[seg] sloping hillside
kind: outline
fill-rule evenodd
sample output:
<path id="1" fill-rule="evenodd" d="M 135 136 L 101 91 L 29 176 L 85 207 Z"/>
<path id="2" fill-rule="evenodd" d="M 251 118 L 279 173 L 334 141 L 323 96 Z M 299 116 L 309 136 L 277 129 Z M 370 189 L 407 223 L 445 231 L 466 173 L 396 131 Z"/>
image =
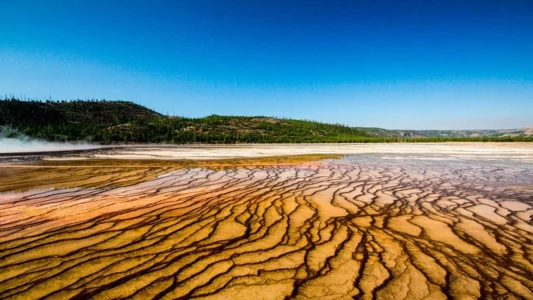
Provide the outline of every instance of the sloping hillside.
<path id="1" fill-rule="evenodd" d="M 533 126 L 529 126 L 527 127 L 521 128 L 521 132 L 522 130 L 524 134 L 528 136 L 533 136 Z"/>
<path id="2" fill-rule="evenodd" d="M 16 99 L 7 99 L 0 102 L 0 125 L 7 124 L 18 127 L 18 126 L 37 125 L 42 126 L 46 125 L 69 124 L 81 123 L 82 124 L 118 124 L 125 123 L 135 120 L 145 120 L 162 117 L 162 115 L 137 104 L 125 101 L 48 101 L 44 102 L 36 101 L 20 101 Z"/>
<path id="3" fill-rule="evenodd" d="M 355 142 L 373 139 L 370 135 L 351 127 L 316 122 L 265 117 L 248 117 L 212 115 L 204 118 L 186 118 L 165 116 L 139 105 L 130 102 L 118 101 L 50 101 L 44 102 L 34 101 L 28 102 L 15 99 L 0 100 L 0 126 L 13 129 L 28 136 L 50 140 L 85 140 L 109 143 L 115 142 L 168 143 L 219 143 L 252 142 L 272 143 L 279 142 Z"/>
<path id="4" fill-rule="evenodd" d="M 53 141 L 87 141 L 107 143 L 283 143 L 374 142 L 428 142 L 451 141 L 532 141 L 533 137 L 526 137 L 531 129 L 501 131 L 489 130 L 482 131 L 390 130 L 378 128 L 361 128 L 292 119 L 282 119 L 260 116 L 253 117 L 212 115 L 204 118 L 186 118 L 165 116 L 147 108 L 130 102 L 122 101 L 20 101 L 16 99 L 0 100 L 0 134 L 12 136 L 23 135 Z"/>

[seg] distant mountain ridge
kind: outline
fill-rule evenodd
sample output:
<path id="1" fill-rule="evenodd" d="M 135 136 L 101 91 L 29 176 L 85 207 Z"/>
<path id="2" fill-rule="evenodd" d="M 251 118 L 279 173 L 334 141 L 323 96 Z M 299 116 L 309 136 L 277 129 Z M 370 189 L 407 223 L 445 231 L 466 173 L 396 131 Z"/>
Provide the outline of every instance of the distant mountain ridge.
<path id="1" fill-rule="evenodd" d="M 253 117 L 212 115 L 202 118 L 191 118 L 166 116 L 140 105 L 126 101 L 84 101 L 80 100 L 68 101 L 21 101 L 15 98 L 0 100 L 0 133 L 13 137 L 19 134 L 35 138 L 57 141 L 88 141 L 106 143 L 277 143 L 354 142 L 421 142 L 444 141 L 528 141 L 533 139 L 528 137 L 533 135 L 533 126 L 524 129 L 510 130 L 453 131 L 427 130 L 389 130 L 377 128 L 352 127 L 336 124 L 327 124 L 319 122 L 258 116 Z"/>
<path id="2" fill-rule="evenodd" d="M 429 137 L 455 138 L 466 137 L 521 137 L 533 136 L 533 126 L 517 129 L 500 129 L 492 130 L 494 129 L 480 130 L 397 130 L 373 129 L 378 132 L 381 137 L 416 137 L 420 138 Z M 366 132 L 371 132 L 374 130 L 370 130 Z M 362 130 L 366 130 L 363 127 Z"/>

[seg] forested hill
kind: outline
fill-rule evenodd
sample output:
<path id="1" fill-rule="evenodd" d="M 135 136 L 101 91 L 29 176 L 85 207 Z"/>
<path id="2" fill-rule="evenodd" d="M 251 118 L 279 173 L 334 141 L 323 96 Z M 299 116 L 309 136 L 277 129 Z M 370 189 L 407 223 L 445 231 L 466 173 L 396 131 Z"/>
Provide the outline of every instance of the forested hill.
<path id="1" fill-rule="evenodd" d="M 213 115 L 203 118 L 188 118 L 164 116 L 145 107 L 127 101 L 20 101 L 16 99 L 0 100 L 0 126 L 12 136 L 22 134 L 32 137 L 56 141 L 75 141 L 80 140 L 106 143 L 123 142 L 156 143 L 225 143 L 246 142 L 269 143 L 312 142 L 361 142 L 375 139 L 370 135 L 358 129 L 345 126 L 306 121 L 263 117 L 234 117 Z"/>
<path id="2" fill-rule="evenodd" d="M 41 126 L 46 125 L 73 124 L 92 124 L 107 125 L 127 123 L 136 120 L 147 120 L 160 117 L 163 115 L 131 102 L 121 101 L 48 101 L 44 102 L 36 101 L 20 101 L 16 99 L 7 99 L 0 102 L 0 125 L 7 124 L 19 127 L 35 125 Z"/>
<path id="3" fill-rule="evenodd" d="M 404 132 L 386 130 L 378 128 L 357 128 L 340 125 L 289 119 L 281 119 L 261 116 L 255 117 L 222 116 L 214 115 L 202 118 L 190 118 L 165 116 L 147 108 L 127 101 L 23 101 L 13 98 L 0 100 L 0 136 L 14 137 L 21 135 L 53 141 L 85 141 L 107 143 L 122 143 L 126 142 L 141 143 L 284 143 L 347 142 L 424 142 L 447 141 L 533 141 L 533 137 L 519 136 L 488 137 L 418 136 L 414 135 L 406 136 Z"/>

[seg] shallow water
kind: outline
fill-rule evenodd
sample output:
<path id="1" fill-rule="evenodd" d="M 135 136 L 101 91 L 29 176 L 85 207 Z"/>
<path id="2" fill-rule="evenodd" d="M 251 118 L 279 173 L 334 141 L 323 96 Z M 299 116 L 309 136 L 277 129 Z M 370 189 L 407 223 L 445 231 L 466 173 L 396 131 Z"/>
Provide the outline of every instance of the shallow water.
<path id="1" fill-rule="evenodd" d="M 349 299 L 354 298 L 403 299 L 480 297 L 533 299 L 533 163 L 525 160 L 494 156 L 489 158 L 448 155 L 367 154 L 349 156 L 222 163 L 215 162 L 180 165 L 150 162 L 69 163 L 3 167 L 0 174 L 0 298 L 31 299 L 44 297 L 87 299 L 145 298 L 273 299 L 296 298 Z"/>

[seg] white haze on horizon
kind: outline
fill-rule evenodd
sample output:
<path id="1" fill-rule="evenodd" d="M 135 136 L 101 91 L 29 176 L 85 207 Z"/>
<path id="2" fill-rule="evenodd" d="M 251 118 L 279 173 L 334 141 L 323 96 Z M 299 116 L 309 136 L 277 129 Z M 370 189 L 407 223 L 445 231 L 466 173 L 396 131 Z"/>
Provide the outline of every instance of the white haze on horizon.
<path id="1" fill-rule="evenodd" d="M 86 143 L 85 142 L 79 143 L 57 142 L 48 142 L 43 140 L 35 139 L 30 139 L 26 137 L 20 138 L 12 138 L 0 137 L 0 153 L 11 153 L 34 152 L 64 151 L 73 150 L 80 150 L 101 148 L 105 146 Z"/>

